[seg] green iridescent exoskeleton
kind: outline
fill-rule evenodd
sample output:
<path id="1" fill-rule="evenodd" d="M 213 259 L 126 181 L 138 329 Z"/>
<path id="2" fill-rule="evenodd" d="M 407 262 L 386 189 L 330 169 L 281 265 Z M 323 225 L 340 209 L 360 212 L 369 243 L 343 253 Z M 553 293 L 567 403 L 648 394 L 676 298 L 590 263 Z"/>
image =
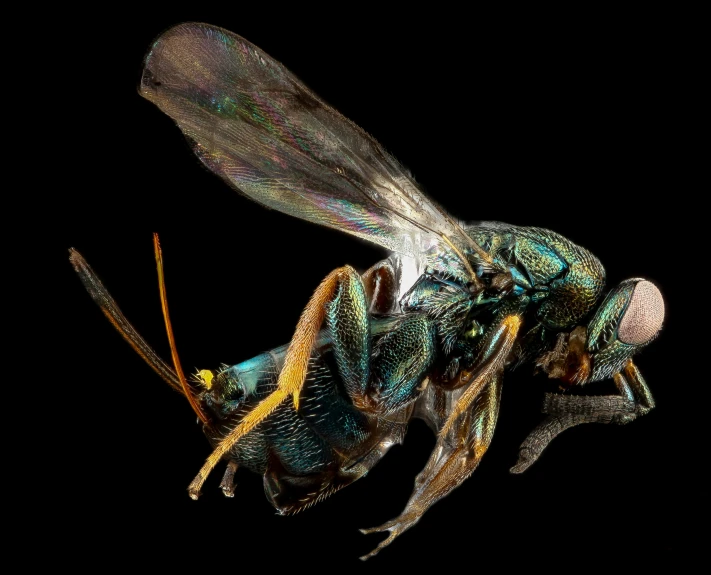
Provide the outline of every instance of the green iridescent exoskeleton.
<path id="1" fill-rule="evenodd" d="M 129 324 L 85 260 L 73 249 L 70 258 L 87 289 L 121 333 L 165 380 L 192 400 L 203 417 L 203 430 L 215 451 L 190 488 L 196 498 L 205 476 L 220 458 L 228 464 L 220 487 L 230 497 L 237 466 L 263 475 L 266 496 L 281 514 L 299 512 L 366 474 L 392 446 L 403 441 L 410 419 L 422 418 L 437 435 L 437 443 L 401 516 L 367 532 L 390 532 L 369 557 L 414 525 L 431 505 L 452 491 L 477 468 L 494 435 L 505 371 L 527 363 L 561 383 L 562 393 L 545 395 L 543 411 L 549 416 L 523 442 L 513 473 L 527 469 L 560 431 L 584 422 L 626 423 L 653 408 L 653 398 L 632 357 L 658 335 L 664 319 L 664 302 L 658 288 L 646 279 L 629 279 L 606 294 L 604 268 L 593 254 L 551 230 L 485 221 L 463 227 L 422 193 L 410 175 L 372 138 L 313 94 L 280 64 L 236 34 L 204 24 L 182 24 L 160 35 L 146 57 L 140 92 L 176 122 L 204 164 L 242 194 L 270 208 L 360 237 L 390 250 L 391 256 L 361 274 L 345 264 L 326 279 L 308 304 L 292 342 L 235 365 L 200 372 L 198 389 L 186 389 L 175 371 L 161 360 Z M 613 378 L 620 394 L 609 396 L 565 395 L 565 388 Z M 300 377 L 296 383 L 285 383 L 287 371 Z M 304 344 L 303 369 L 294 367 Z"/>

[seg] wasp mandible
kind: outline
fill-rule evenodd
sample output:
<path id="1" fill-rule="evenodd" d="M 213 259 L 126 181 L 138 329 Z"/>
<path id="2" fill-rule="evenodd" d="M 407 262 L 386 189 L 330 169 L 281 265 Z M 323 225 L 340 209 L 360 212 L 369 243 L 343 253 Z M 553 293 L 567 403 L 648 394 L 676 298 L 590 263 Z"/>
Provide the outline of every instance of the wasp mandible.
<path id="1" fill-rule="evenodd" d="M 608 396 L 546 394 L 543 410 L 548 416 L 523 442 L 513 473 L 525 471 L 559 432 L 583 422 L 626 423 L 654 408 L 652 396 L 632 357 L 658 335 L 664 319 L 664 302 L 658 287 L 643 278 L 628 279 L 604 295 L 605 269 L 594 255 L 553 231 L 491 222 L 462 226 L 424 194 L 409 174 L 373 138 L 327 105 L 277 62 L 238 35 L 206 24 L 186 23 L 170 29 L 156 40 L 146 57 L 139 93 L 175 120 L 202 162 L 231 186 L 258 203 L 296 217 L 343 231 L 388 249 L 392 255 L 361 274 L 347 264 L 331 272 L 316 289 L 299 320 L 292 342 L 231 367 L 200 371 L 192 383 L 183 375 L 172 340 L 173 367 L 163 361 L 136 332 L 81 255 L 72 249 L 70 259 L 89 292 L 122 335 L 161 377 L 190 401 L 214 450 L 188 489 L 195 500 L 208 474 L 223 460 L 228 464 L 220 485 L 225 496 L 234 494 L 234 473 L 240 466 L 263 475 L 266 496 L 281 514 L 303 510 L 366 474 L 405 435 L 410 419 L 422 418 L 437 436 L 436 445 L 401 516 L 365 532 L 390 532 L 367 559 L 415 524 L 432 504 L 448 494 L 474 471 L 490 445 L 498 415 L 504 371 L 527 362 L 568 388 L 612 378 L 620 394 Z M 172 339 L 164 290 L 160 293 L 169 335 Z M 163 290 L 161 251 L 155 239 L 160 283 Z"/>

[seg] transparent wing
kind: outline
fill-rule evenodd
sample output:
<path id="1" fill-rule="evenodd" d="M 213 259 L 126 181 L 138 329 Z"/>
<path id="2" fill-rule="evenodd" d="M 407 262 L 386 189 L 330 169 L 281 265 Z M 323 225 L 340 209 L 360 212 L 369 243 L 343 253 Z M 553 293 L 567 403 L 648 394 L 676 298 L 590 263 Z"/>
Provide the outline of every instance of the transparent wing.
<path id="1" fill-rule="evenodd" d="M 299 218 L 347 232 L 397 252 L 424 259 L 427 266 L 467 282 L 475 279 L 463 252 L 479 264 L 487 265 L 488 257 L 451 218 L 423 194 L 403 168 L 371 136 L 323 102 L 275 60 L 236 34 L 204 24 L 188 23 L 174 27 L 159 37 L 146 57 L 140 93 L 176 121 L 203 162 L 235 188 L 257 202 Z"/>

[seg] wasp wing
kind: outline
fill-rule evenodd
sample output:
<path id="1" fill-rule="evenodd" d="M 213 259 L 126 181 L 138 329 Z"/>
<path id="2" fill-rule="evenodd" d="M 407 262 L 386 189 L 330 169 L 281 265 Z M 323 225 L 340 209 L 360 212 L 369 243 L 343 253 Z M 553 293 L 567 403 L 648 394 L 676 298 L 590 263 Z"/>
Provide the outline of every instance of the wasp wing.
<path id="1" fill-rule="evenodd" d="M 487 256 L 454 221 L 420 191 L 411 177 L 372 137 L 318 98 L 282 65 L 238 35 L 205 24 L 187 23 L 171 28 L 156 40 L 145 60 L 140 93 L 176 121 L 205 165 L 242 193 L 261 204 L 305 220 L 341 230 L 400 253 L 423 259 L 426 266 L 465 281 L 476 280 L 461 253 L 465 252 L 478 263 L 486 265 Z"/>

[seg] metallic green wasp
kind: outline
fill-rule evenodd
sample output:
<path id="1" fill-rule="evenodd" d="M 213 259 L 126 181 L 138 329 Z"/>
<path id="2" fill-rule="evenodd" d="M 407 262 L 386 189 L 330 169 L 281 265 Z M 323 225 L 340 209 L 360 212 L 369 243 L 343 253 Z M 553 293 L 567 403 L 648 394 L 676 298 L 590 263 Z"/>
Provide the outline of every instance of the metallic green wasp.
<path id="1" fill-rule="evenodd" d="M 658 335 L 664 319 L 664 302 L 658 287 L 642 278 L 627 280 L 604 295 L 605 269 L 593 254 L 550 230 L 488 222 L 462 226 L 422 193 L 410 175 L 374 139 L 323 102 L 277 62 L 239 36 L 212 26 L 190 23 L 171 28 L 156 41 L 146 57 L 140 93 L 176 121 L 203 163 L 231 186 L 257 202 L 290 215 L 349 233 L 388 249 L 392 255 L 360 274 L 347 264 L 327 275 L 307 304 L 290 343 L 234 366 L 199 372 L 193 385 L 184 377 L 171 340 L 174 368 L 163 362 L 130 325 L 84 259 L 72 249 L 71 260 L 89 292 L 124 337 L 161 376 L 190 401 L 214 450 L 188 489 L 196 499 L 208 474 L 222 460 L 228 465 L 220 486 L 227 497 L 233 495 L 235 470 L 240 466 L 263 475 L 266 496 L 281 514 L 298 512 L 365 475 L 393 445 L 402 441 L 411 418 L 422 418 L 437 435 L 437 443 L 401 516 L 367 532 L 390 532 L 368 558 L 416 523 L 431 505 L 449 493 L 474 471 L 489 446 L 497 419 L 504 372 L 527 362 L 565 386 L 582 386 L 612 377 L 620 394 L 609 396 L 547 394 L 543 405 L 548 417 L 523 442 L 513 473 L 525 471 L 559 432 L 583 422 L 626 423 L 654 408 L 652 396 L 631 358 Z M 171 335 L 164 293 L 164 315 Z"/>

